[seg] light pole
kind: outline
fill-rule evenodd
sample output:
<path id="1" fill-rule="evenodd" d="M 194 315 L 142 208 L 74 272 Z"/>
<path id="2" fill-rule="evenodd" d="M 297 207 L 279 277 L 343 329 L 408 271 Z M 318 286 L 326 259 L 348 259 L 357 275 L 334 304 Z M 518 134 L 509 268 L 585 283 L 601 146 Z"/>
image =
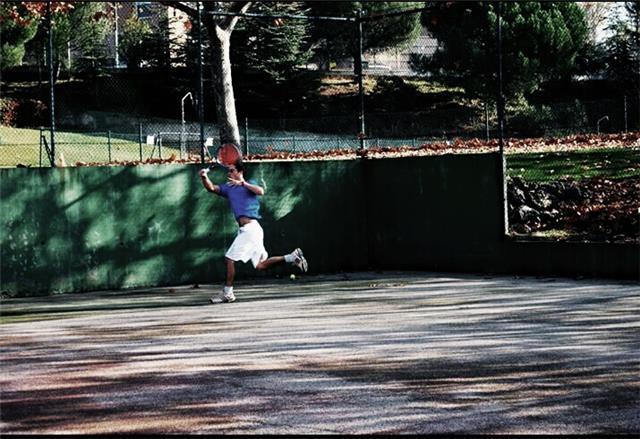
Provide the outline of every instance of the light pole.
<path id="1" fill-rule="evenodd" d="M 606 115 L 605 115 L 597 121 L 597 133 L 600 134 L 600 123 L 605 120 L 609 121 L 609 117 Z"/>
<path id="2" fill-rule="evenodd" d="M 180 144 L 180 148 L 181 160 L 186 152 L 185 149 L 185 118 L 184 101 L 188 96 L 193 104 L 193 96 L 191 92 L 187 92 L 182 98 L 181 101 L 181 131 Z"/>
<path id="3" fill-rule="evenodd" d="M 115 32 L 114 36 L 115 54 L 115 62 L 116 68 L 120 68 L 119 53 L 119 37 L 118 32 L 119 34 L 118 13 L 118 6 L 117 2 L 113 2 L 112 6 L 114 10 L 114 14 Z"/>

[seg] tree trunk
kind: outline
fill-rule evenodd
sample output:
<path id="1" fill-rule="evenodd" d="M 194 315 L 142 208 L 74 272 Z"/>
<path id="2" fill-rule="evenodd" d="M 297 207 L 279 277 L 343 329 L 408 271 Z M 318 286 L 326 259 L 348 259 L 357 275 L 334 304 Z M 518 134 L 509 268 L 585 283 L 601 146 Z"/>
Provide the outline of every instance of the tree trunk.
<path id="1" fill-rule="evenodd" d="M 237 121 L 234 91 L 232 83 L 232 76 L 230 54 L 230 40 L 231 32 L 221 28 L 215 24 L 208 27 L 210 37 L 212 54 L 213 59 L 212 68 L 213 83 L 216 113 L 219 128 L 220 144 L 232 143 L 240 146 L 240 138 L 239 129 Z"/>
<path id="2" fill-rule="evenodd" d="M 215 17 L 207 13 L 223 10 L 227 12 L 244 13 L 253 3 L 249 1 L 217 2 L 201 2 L 203 10 L 202 22 L 211 43 L 212 63 L 212 75 L 216 112 L 221 144 L 228 143 L 240 144 L 240 137 L 236 113 L 235 100 L 233 88 L 230 55 L 230 38 L 239 16 Z M 182 10 L 193 19 L 198 19 L 198 10 L 187 2 L 171 1 L 160 1 L 160 3 Z"/>

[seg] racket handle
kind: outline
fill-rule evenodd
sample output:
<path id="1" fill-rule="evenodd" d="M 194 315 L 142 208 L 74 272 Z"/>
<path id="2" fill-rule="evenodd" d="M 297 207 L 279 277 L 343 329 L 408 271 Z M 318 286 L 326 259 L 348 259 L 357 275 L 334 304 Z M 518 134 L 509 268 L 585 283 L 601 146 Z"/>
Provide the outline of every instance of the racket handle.
<path id="1" fill-rule="evenodd" d="M 219 164 L 217 160 L 214 159 L 209 165 L 207 169 L 209 170 L 213 170 Z"/>

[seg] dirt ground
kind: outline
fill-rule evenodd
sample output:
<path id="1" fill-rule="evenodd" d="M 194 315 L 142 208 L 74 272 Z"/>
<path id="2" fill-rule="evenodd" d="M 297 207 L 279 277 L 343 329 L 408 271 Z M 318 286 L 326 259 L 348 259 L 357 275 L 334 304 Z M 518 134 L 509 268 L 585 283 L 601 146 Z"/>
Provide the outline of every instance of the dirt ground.
<path id="1" fill-rule="evenodd" d="M 527 183 L 519 179 L 510 179 L 508 183 L 509 201 L 509 218 L 510 230 L 518 234 L 538 236 L 560 241 L 612 242 L 617 243 L 640 243 L 640 177 L 617 179 L 593 178 L 544 184 Z"/>

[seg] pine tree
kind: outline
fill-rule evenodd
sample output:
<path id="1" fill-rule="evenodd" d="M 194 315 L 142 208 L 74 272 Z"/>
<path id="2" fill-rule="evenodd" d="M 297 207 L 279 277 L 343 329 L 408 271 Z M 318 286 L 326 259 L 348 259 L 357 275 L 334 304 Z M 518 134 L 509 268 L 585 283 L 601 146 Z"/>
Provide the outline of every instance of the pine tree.
<path id="1" fill-rule="evenodd" d="M 297 66 L 304 64 L 309 60 L 311 53 L 308 42 L 309 22 L 303 20 L 282 18 L 270 19 L 261 18 L 244 21 L 236 30 L 233 35 L 232 44 L 234 48 L 232 55 L 232 63 L 241 70 L 258 72 L 271 81 L 278 83 L 290 78 L 293 74 Z M 299 2 L 286 3 L 270 2 L 263 2 L 258 4 L 252 9 L 253 13 L 278 16 L 283 14 L 303 16 L 309 11 Z"/>
<path id="2" fill-rule="evenodd" d="M 588 32 L 583 11 L 575 3 L 527 2 L 503 2 L 502 22 L 503 74 L 505 96 L 513 97 L 532 93 L 546 80 L 566 75 L 572 70 L 578 50 L 585 44 Z M 417 71 L 431 74 L 434 79 L 448 85 L 463 87 L 468 94 L 492 100 L 495 94 L 497 48 L 496 29 L 497 20 L 496 5 L 492 2 L 450 2 L 434 4 L 432 9 L 423 13 L 423 22 L 440 44 L 433 57 L 418 56 L 413 58 L 413 66 Z"/>

